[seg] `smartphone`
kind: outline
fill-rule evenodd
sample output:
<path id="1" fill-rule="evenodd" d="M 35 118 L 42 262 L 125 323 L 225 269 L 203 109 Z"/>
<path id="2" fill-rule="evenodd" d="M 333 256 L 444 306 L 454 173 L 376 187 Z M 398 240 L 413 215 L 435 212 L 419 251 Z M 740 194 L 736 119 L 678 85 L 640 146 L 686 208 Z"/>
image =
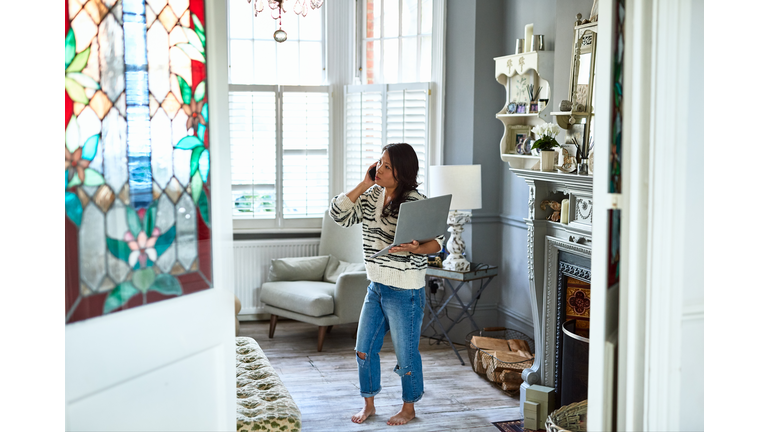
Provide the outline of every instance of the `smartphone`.
<path id="1" fill-rule="evenodd" d="M 376 171 L 376 167 L 372 167 L 368 172 L 368 174 L 371 179 L 371 180 L 375 181 Z"/>

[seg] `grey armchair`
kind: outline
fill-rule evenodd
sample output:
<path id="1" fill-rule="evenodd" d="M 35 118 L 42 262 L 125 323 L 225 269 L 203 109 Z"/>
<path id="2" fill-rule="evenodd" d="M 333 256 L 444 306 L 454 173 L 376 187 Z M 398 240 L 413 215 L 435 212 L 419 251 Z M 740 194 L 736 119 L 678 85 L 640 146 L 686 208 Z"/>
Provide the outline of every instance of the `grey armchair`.
<path id="1" fill-rule="evenodd" d="M 334 325 L 358 322 L 360 313 L 367 291 L 368 282 L 364 266 L 362 247 L 362 230 L 359 224 L 349 228 L 344 228 L 336 224 L 326 211 L 323 219 L 318 257 L 292 258 L 271 261 L 269 280 L 262 285 L 260 296 L 265 311 L 271 314 L 269 333 L 269 338 L 273 338 L 278 317 L 284 317 L 319 326 L 317 351 L 322 351 L 325 335 Z"/>

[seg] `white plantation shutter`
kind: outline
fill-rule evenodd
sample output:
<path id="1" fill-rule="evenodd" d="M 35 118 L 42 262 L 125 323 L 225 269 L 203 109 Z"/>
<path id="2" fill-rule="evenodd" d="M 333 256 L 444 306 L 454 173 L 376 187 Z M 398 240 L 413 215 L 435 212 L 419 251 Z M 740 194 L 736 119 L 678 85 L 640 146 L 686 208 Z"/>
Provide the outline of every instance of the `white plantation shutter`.
<path id="1" fill-rule="evenodd" d="M 329 181 L 330 107 L 329 86 L 297 87 L 246 85 L 230 85 L 230 131 L 233 216 L 237 219 L 262 219 L 255 227 L 259 228 L 280 227 L 285 219 L 320 218 L 329 203 Z"/>
<path id="2" fill-rule="evenodd" d="M 409 144 L 414 148 L 419 160 L 419 173 L 417 178 L 420 185 L 419 189 L 423 194 L 427 190 L 425 182 L 427 169 L 428 125 L 428 106 L 429 88 L 428 83 L 420 83 L 416 84 L 403 84 L 389 85 L 386 95 L 387 100 L 386 121 L 386 143 L 404 142 Z"/>
<path id="3" fill-rule="evenodd" d="M 344 176 L 345 192 L 353 189 L 361 180 L 367 167 L 378 160 L 381 153 L 383 133 L 383 93 L 386 86 L 380 85 L 372 85 L 370 86 L 346 86 L 345 91 L 345 145 L 344 157 L 345 161 Z"/>
<path id="4" fill-rule="evenodd" d="M 283 156 L 282 164 L 283 216 L 287 218 L 322 217 L 323 213 L 328 207 L 329 199 L 329 186 L 330 102 L 327 87 L 317 91 L 285 91 L 283 95 L 282 112 L 282 144 Z"/>
<path id="5" fill-rule="evenodd" d="M 276 114 L 277 100 L 276 90 L 270 91 L 230 91 L 229 95 L 232 197 L 233 215 L 238 218 L 251 218 L 274 219 L 276 206 L 276 151 L 277 137 L 276 130 L 277 118 Z"/>
<path id="6" fill-rule="evenodd" d="M 419 189 L 423 194 L 427 190 L 426 184 L 429 119 L 429 83 L 412 83 L 408 84 L 368 85 L 345 86 L 345 191 L 352 189 L 360 182 L 366 168 L 380 157 L 383 146 L 390 143 L 408 143 L 413 147 L 419 160 Z"/>

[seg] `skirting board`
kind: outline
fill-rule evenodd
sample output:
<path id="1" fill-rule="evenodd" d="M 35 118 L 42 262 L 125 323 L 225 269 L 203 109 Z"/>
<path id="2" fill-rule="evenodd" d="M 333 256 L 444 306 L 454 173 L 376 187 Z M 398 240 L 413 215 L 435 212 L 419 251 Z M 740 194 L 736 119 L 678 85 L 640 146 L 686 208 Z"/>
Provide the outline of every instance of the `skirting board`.
<path id="1" fill-rule="evenodd" d="M 503 305 L 498 305 L 499 321 L 503 321 L 505 327 L 518 330 L 533 338 L 534 338 L 534 332 L 533 321 L 528 317 L 524 317 L 512 309 Z"/>
<path id="2" fill-rule="evenodd" d="M 499 324 L 505 327 L 518 330 L 532 337 L 533 337 L 533 322 L 527 317 L 522 316 L 517 312 L 503 305 L 481 305 L 476 308 L 476 313 L 484 313 L 495 309 L 498 313 L 498 318 Z M 258 313 L 256 314 L 241 314 L 236 317 L 241 321 L 258 321 L 267 320 L 271 317 L 269 313 Z M 454 313 L 461 310 L 461 306 L 457 303 L 450 302 L 445 309 L 451 309 Z"/>

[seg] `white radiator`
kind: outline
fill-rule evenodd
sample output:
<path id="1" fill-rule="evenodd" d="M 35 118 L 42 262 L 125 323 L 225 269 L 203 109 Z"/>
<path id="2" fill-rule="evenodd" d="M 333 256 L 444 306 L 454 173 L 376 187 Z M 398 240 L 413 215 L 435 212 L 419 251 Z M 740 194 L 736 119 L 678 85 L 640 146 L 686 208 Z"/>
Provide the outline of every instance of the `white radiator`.
<path id="1" fill-rule="evenodd" d="M 277 258 L 294 257 L 317 256 L 320 242 L 320 238 L 310 238 L 306 239 L 264 240 L 242 240 L 234 241 L 234 247 L 235 295 L 240 299 L 242 307 L 239 315 L 246 315 L 263 313 L 262 309 L 263 305 L 259 299 L 261 285 L 267 280 L 271 259 Z"/>

